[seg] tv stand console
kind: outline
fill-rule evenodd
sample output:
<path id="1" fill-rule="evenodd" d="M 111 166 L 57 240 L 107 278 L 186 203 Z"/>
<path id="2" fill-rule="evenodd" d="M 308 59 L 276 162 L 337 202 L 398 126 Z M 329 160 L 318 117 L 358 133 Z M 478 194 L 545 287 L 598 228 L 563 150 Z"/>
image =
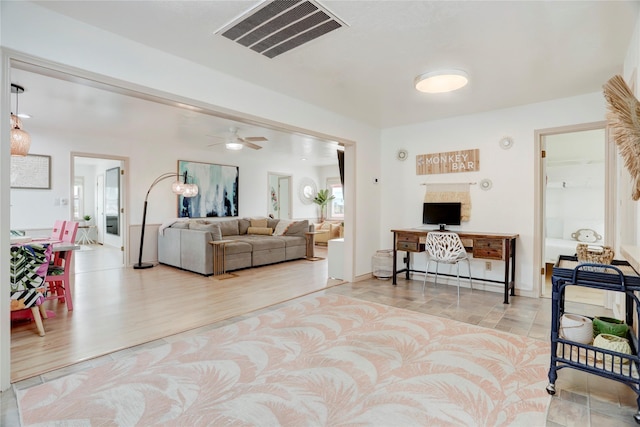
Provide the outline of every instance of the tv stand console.
<path id="1" fill-rule="evenodd" d="M 514 296 L 515 292 L 516 245 L 517 234 L 471 232 L 465 231 L 456 232 L 460 237 L 467 251 L 471 253 L 475 259 L 499 260 L 504 262 L 504 281 L 471 277 L 472 280 L 487 282 L 500 283 L 504 285 L 504 303 L 509 304 L 509 295 Z M 410 272 L 426 273 L 426 271 L 411 269 L 411 254 L 425 251 L 424 241 L 430 230 L 418 229 L 397 229 L 391 230 L 394 234 L 393 251 L 393 268 L 392 281 L 393 285 L 397 285 L 396 275 L 405 272 L 405 279 L 410 280 Z M 406 264 L 405 268 L 397 269 L 397 251 L 405 251 L 407 255 L 404 259 Z"/>

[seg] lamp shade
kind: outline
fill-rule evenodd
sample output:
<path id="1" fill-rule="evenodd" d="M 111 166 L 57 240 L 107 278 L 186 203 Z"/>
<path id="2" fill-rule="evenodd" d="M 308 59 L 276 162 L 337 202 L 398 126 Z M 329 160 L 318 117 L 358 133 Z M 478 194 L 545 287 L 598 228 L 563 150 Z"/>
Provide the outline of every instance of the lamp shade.
<path id="1" fill-rule="evenodd" d="M 21 129 L 22 127 L 22 122 L 20 118 L 12 113 L 10 116 L 11 122 L 11 129 L 15 129 L 16 128 Z"/>
<path id="2" fill-rule="evenodd" d="M 189 198 L 194 197 L 198 194 L 199 190 L 197 185 L 195 184 L 185 184 L 185 188 L 182 194 L 183 197 Z"/>
<path id="3" fill-rule="evenodd" d="M 468 81 L 468 77 L 467 73 L 461 70 L 441 70 L 427 73 L 417 76 L 414 83 L 417 90 L 422 92 L 431 93 L 443 93 L 457 90 L 467 85 Z"/>
<path id="4" fill-rule="evenodd" d="M 11 131 L 11 155 L 16 156 L 26 156 L 30 150 L 31 140 L 30 135 L 26 132 L 18 128 L 12 128 Z"/>
<path id="5" fill-rule="evenodd" d="M 179 179 L 172 184 L 172 192 L 176 194 L 183 194 L 186 184 L 181 182 Z"/>

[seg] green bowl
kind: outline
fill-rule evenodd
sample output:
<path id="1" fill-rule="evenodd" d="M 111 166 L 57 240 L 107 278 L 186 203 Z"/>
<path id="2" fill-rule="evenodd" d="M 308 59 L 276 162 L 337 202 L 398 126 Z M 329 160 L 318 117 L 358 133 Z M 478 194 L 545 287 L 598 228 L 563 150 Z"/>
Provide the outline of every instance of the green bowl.
<path id="1" fill-rule="evenodd" d="M 620 337 L 626 337 L 629 329 L 628 325 L 622 321 L 614 318 L 598 316 L 593 318 L 593 331 L 594 337 L 600 334 L 607 334 L 614 335 Z"/>

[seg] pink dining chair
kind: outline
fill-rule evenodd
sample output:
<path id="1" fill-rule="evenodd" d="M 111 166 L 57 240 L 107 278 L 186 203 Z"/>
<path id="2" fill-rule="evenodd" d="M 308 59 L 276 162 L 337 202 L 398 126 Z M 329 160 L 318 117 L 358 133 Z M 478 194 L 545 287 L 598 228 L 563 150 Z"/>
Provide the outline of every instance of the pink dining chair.
<path id="1" fill-rule="evenodd" d="M 61 220 L 56 220 L 54 225 L 50 239 L 50 240 L 55 241 L 61 241 L 62 239 L 64 229 L 66 222 L 67 221 Z"/>
<path id="2" fill-rule="evenodd" d="M 70 281 L 70 273 L 73 254 L 73 250 L 54 251 L 55 256 L 53 264 L 49 266 L 45 281 L 48 287 L 48 291 L 45 300 L 57 300 L 60 302 L 65 302 L 69 311 L 73 310 L 73 305 Z M 62 235 L 62 245 L 74 245 L 78 227 L 78 222 L 68 221 L 65 225 Z"/>

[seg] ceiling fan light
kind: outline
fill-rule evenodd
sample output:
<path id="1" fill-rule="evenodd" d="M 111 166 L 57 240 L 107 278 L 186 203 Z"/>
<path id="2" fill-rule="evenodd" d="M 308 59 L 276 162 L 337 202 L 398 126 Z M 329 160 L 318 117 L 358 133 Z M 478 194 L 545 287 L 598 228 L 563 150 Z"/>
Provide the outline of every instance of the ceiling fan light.
<path id="1" fill-rule="evenodd" d="M 29 151 L 31 143 L 31 139 L 29 134 L 25 131 L 18 128 L 13 128 L 15 129 L 11 129 L 11 156 L 26 156 Z"/>
<path id="2" fill-rule="evenodd" d="M 426 93 L 443 93 L 455 91 L 467 85 L 469 80 L 467 73 L 461 70 L 455 70 L 441 70 L 423 74 L 416 77 L 414 83 L 417 90 Z"/>
<path id="3" fill-rule="evenodd" d="M 243 148 L 243 144 L 236 142 L 227 142 L 225 145 L 227 149 L 232 150 L 240 150 Z"/>

